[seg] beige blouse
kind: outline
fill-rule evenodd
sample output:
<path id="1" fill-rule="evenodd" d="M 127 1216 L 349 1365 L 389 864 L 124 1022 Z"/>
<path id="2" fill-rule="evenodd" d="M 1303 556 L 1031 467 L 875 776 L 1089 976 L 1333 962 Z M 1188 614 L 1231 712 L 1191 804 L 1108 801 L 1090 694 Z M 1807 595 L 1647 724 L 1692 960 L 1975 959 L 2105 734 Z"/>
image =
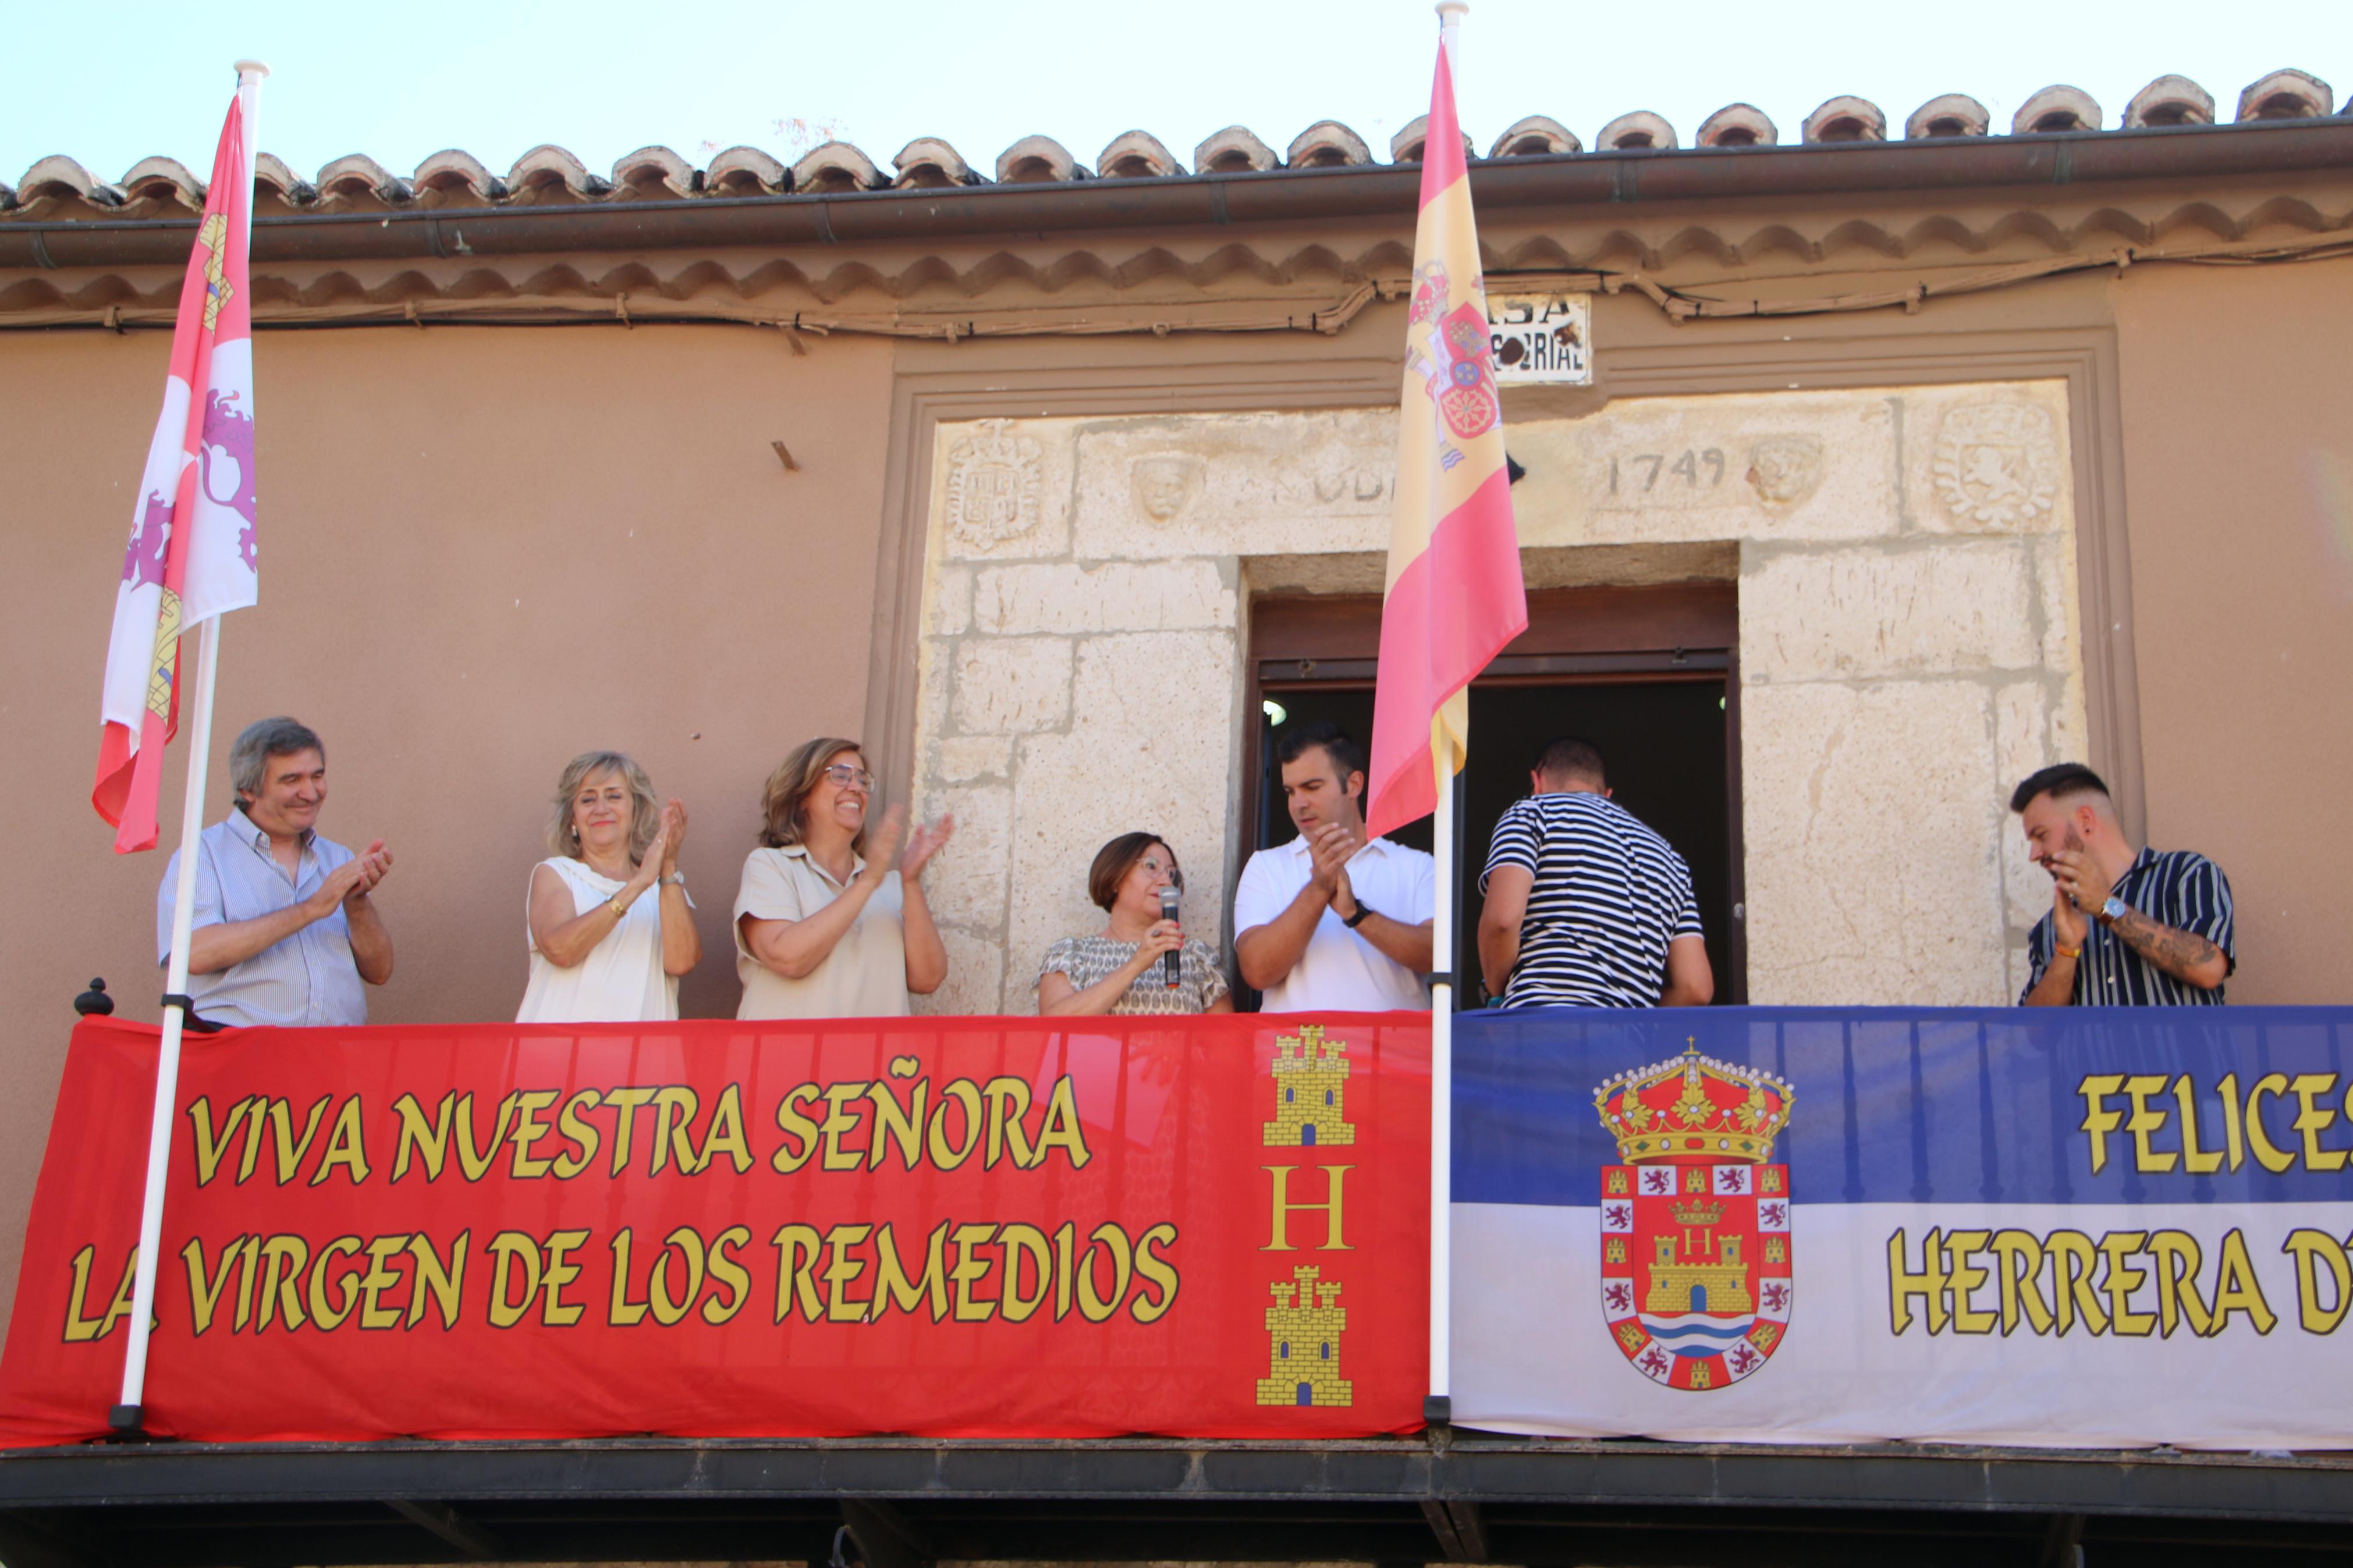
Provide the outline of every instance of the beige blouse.
<path id="1" fill-rule="evenodd" d="M 827 958 L 809 975 L 793 980 L 762 965 L 744 945 L 742 917 L 797 921 L 824 909 L 846 889 L 808 857 L 806 846 L 756 848 L 747 857 L 731 924 L 744 994 L 737 1016 L 741 1019 L 902 1016 L 910 1012 L 906 984 L 902 889 L 899 872 L 892 870 Z M 854 862 L 853 878 L 865 868 L 861 858 Z"/>

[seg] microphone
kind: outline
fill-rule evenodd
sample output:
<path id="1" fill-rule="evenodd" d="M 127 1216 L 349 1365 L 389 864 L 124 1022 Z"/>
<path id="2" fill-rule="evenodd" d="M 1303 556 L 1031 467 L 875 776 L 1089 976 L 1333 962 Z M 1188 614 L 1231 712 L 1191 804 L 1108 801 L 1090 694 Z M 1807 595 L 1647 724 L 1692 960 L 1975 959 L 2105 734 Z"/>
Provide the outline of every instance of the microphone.
<path id="1" fill-rule="evenodd" d="M 1166 886 L 1160 891 L 1161 920 L 1172 921 L 1177 920 L 1179 895 L 1175 886 Z M 1176 989 L 1179 984 L 1180 951 L 1171 950 L 1164 954 L 1164 977 L 1166 989 Z"/>

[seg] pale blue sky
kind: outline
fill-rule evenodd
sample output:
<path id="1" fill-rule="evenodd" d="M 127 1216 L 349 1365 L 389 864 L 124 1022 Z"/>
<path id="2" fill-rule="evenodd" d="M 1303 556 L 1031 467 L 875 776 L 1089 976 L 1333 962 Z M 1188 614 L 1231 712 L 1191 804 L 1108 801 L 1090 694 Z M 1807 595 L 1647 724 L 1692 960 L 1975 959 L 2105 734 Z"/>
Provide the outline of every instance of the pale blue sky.
<path id="1" fill-rule="evenodd" d="M 10 79 L 0 100 L 0 179 L 12 183 L 38 156 L 64 152 L 111 180 L 149 153 L 174 155 L 203 174 L 232 83 L 229 62 L 250 51 L 276 68 L 263 98 L 261 143 L 306 175 L 334 156 L 364 151 L 403 175 L 434 150 L 459 145 L 500 173 L 533 144 L 556 142 L 599 173 L 638 145 L 664 142 L 696 163 L 739 141 L 789 157 L 830 127 L 882 163 L 915 134 L 942 135 L 983 170 L 1016 137 L 1043 131 L 1090 164 L 1107 140 L 1134 126 L 1153 132 L 1185 161 L 1204 134 L 1239 121 L 1280 151 L 1298 131 L 1326 116 L 1351 124 L 1385 157 L 1387 135 L 1425 108 L 1436 25 L 1427 0 L 1164 0 L 1158 4 L 799 3 L 511 4 L 134 0 L 91 7 L 25 5 L 6 24 Z M 1546 112 L 1588 141 L 1615 114 L 1642 107 L 1666 114 L 1686 142 L 1705 114 L 1736 99 L 1757 103 L 1792 141 L 1813 106 L 1841 91 L 1872 98 L 1896 121 L 1934 94 L 1966 90 L 1986 102 L 2000 130 L 2027 94 L 2059 80 L 2090 90 L 2113 126 L 2131 94 L 2155 75 L 2178 71 L 2205 85 L 2227 119 L 2243 85 L 2289 64 L 2353 90 L 2353 7 L 2339 0 L 2262 0 L 2221 8 L 2170 0 L 2117 5 L 1990 0 L 1930 5 L 1572 5 L 1555 0 L 1476 0 L 1466 28 L 1462 120 L 1482 148 L 1514 118 Z"/>

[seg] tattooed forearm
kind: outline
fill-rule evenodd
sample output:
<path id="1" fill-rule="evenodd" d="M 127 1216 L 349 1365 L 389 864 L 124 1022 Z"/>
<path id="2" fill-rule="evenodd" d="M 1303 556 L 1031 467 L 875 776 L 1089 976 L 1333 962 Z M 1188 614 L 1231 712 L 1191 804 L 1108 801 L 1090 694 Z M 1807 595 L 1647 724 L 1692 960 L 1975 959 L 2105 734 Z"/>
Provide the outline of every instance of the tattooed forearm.
<path id="1" fill-rule="evenodd" d="M 2213 942 L 2194 933 L 2179 931 L 2152 921 L 2137 910 L 2128 910 L 2113 922 L 2111 929 L 2137 953 L 2175 977 L 2198 984 L 2208 984 L 2191 972 L 2209 966 L 2223 956 Z"/>

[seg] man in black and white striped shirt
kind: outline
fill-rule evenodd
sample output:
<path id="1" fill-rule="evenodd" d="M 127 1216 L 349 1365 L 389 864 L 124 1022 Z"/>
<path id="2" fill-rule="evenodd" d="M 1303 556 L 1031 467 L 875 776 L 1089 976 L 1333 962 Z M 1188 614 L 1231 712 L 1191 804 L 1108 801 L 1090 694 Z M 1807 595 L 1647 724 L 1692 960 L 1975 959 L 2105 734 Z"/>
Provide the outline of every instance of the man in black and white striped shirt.
<path id="1" fill-rule="evenodd" d="M 1487 991 L 1505 1007 L 1704 1005 L 1713 996 L 1713 983 L 1688 867 L 1662 837 L 1610 799 L 1602 753 L 1589 741 L 1563 737 L 1544 749 L 1530 777 L 1535 795 L 1510 806 L 1497 824 L 1481 883 L 1484 902 L 1478 931 L 1479 956 Z"/>
<path id="2" fill-rule="evenodd" d="M 2019 784 L 2010 804 L 2020 814 L 2034 860 L 2054 878 L 2054 905 L 2030 933 L 2031 976 L 2019 1000 L 2026 1005 L 2219 1005 L 2224 1002 L 2223 983 L 2235 966 L 2232 901 L 2228 880 L 2217 865 L 2192 851 L 2158 853 L 2125 837 L 2105 783 L 2086 766 L 2066 763 L 2039 771 Z"/>

